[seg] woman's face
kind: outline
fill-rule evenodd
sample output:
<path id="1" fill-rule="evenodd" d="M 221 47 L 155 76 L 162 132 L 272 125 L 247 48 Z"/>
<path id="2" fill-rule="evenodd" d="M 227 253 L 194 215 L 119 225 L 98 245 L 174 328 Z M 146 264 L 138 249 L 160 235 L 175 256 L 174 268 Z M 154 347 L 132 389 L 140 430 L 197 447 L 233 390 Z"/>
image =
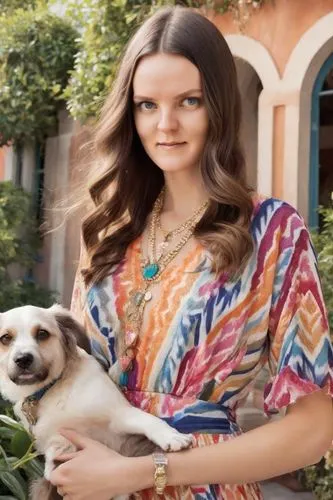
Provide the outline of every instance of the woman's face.
<path id="1" fill-rule="evenodd" d="M 146 153 L 164 173 L 198 169 L 199 164 L 207 136 L 209 124 L 207 110 L 204 104 L 200 73 L 196 66 L 183 56 L 166 54 L 161 53 L 143 57 L 139 63 L 134 76 L 133 84 L 134 116 L 136 128 Z"/>

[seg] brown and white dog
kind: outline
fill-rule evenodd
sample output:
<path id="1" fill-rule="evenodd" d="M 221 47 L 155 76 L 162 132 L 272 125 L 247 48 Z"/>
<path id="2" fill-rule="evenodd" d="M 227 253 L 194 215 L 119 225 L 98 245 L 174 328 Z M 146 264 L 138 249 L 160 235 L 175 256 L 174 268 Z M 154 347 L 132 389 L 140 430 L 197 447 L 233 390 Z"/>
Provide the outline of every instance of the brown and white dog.
<path id="1" fill-rule="evenodd" d="M 0 314 L 0 394 L 14 404 L 14 411 L 26 428 L 31 430 L 36 440 L 37 450 L 45 456 L 45 469 L 44 476 L 48 481 L 55 466 L 54 459 L 59 453 L 73 451 L 73 445 L 58 433 L 60 428 L 72 428 L 101 442 L 120 453 L 128 455 L 144 454 L 152 450 L 143 443 L 142 453 L 131 449 L 131 435 L 143 435 L 156 446 L 165 450 L 175 451 L 191 446 L 192 436 L 188 434 L 181 434 L 162 420 L 130 405 L 122 393 L 96 359 L 88 353 L 89 343 L 83 328 L 73 317 L 69 311 L 58 305 L 46 309 L 29 306 L 19 307 Z M 42 481 L 32 488 L 32 500 L 55 498 L 47 481 Z"/>

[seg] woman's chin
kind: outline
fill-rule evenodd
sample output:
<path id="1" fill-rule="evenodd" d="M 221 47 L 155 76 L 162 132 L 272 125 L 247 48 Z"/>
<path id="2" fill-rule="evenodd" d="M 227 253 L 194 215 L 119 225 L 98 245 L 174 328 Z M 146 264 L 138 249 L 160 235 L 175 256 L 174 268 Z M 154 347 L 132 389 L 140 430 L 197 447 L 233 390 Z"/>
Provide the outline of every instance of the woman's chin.
<path id="1" fill-rule="evenodd" d="M 159 162 L 161 163 L 157 163 L 158 167 L 162 170 L 164 174 L 172 174 L 188 172 L 190 173 L 194 171 L 196 169 L 192 166 L 187 165 L 189 164 L 182 164 L 181 162 L 173 163 L 169 163 Z"/>

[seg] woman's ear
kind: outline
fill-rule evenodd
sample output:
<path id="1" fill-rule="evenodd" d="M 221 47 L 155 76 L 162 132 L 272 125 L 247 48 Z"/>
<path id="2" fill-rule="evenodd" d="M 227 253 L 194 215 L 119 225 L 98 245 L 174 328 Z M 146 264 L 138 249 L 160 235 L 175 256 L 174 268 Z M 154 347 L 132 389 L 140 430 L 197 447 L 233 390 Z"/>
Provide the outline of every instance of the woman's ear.
<path id="1" fill-rule="evenodd" d="M 57 304 L 56 304 L 49 308 L 49 311 L 53 314 L 62 333 L 63 334 L 66 348 L 71 355 L 75 354 L 76 346 L 80 347 L 84 350 L 89 354 L 91 354 L 91 348 L 89 339 L 84 328 L 72 315 L 70 311 Z"/>

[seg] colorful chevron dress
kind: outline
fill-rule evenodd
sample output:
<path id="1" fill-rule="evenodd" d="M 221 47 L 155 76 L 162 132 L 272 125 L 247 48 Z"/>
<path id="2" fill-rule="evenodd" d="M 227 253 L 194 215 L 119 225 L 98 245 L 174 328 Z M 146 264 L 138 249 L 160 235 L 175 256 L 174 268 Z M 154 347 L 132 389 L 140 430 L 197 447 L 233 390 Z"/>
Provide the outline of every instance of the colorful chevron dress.
<path id="1" fill-rule="evenodd" d="M 268 361 L 271 377 L 265 388 L 265 412 L 276 412 L 305 395 L 324 387 L 333 396 L 333 353 L 315 258 L 307 230 L 302 219 L 292 207 L 277 199 L 259 198 L 255 200 L 251 229 L 255 246 L 255 250 L 240 278 L 233 280 L 225 273 L 217 277 L 211 271 L 209 256 L 199 244 L 189 252 L 181 264 L 168 267 L 163 274 L 163 284 L 157 304 L 150 310 L 147 325 L 141 333 L 139 350 L 125 395 L 132 404 L 165 420 L 181 432 L 194 433 L 196 446 L 204 446 L 234 438 L 241 433 L 235 416 L 238 405 L 247 395 L 256 376 Z M 104 281 L 88 289 L 83 286 L 79 268 L 73 294 L 73 311 L 84 322 L 91 337 L 91 344 L 94 355 L 109 367 L 110 376 L 118 383 L 121 370 L 117 361 L 118 348 L 126 325 L 124 311 L 131 291 L 140 285 L 140 238 L 130 245 L 124 259 Z M 257 484 L 233 485 L 217 484 L 186 487 L 167 487 L 164 499 L 197 499 L 259 500 L 263 497 Z M 130 496 L 136 499 L 149 499 L 158 498 L 151 489 Z"/>

